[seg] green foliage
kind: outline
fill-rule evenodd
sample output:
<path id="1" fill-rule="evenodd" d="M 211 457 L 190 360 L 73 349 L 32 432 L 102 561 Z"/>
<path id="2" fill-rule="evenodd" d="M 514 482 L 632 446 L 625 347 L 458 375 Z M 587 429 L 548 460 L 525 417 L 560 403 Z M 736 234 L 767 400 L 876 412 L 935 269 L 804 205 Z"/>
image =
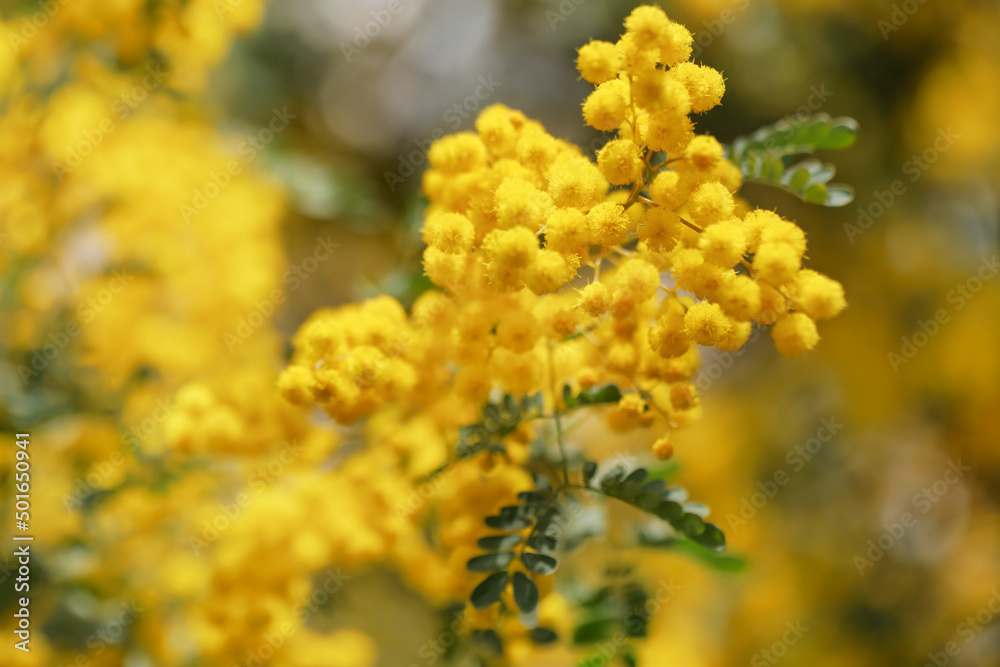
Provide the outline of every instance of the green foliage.
<path id="1" fill-rule="evenodd" d="M 835 167 L 811 157 L 797 161 L 797 157 L 820 152 L 845 149 L 854 144 L 859 134 L 859 126 L 854 119 L 846 117 L 832 119 L 826 114 L 818 114 L 810 117 L 785 120 L 761 128 L 750 135 L 736 138 L 731 145 L 726 147 L 726 156 L 739 166 L 745 180 L 774 186 L 792 194 L 807 202 L 832 207 L 844 206 L 853 200 L 853 190 L 849 186 L 829 183 L 835 173 Z"/>
<path id="2" fill-rule="evenodd" d="M 603 494 L 630 504 L 667 522 L 680 535 L 711 551 L 720 552 L 725 550 L 725 535 L 716 525 L 704 521 L 702 515 L 707 515 L 707 507 L 698 503 L 685 503 L 687 492 L 679 487 L 666 488 L 663 478 L 649 479 L 649 470 L 638 468 L 626 474 L 623 467 L 615 466 L 593 485 L 589 479 L 587 485 Z"/>

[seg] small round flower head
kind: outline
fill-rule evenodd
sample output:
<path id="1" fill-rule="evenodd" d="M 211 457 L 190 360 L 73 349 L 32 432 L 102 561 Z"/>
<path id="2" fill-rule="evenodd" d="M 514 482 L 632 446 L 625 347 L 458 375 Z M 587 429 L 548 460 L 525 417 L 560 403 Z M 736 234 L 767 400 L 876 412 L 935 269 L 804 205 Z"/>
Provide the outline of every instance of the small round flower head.
<path id="1" fill-rule="evenodd" d="M 545 244 L 547 248 L 566 255 L 571 254 L 582 254 L 586 252 L 590 238 L 589 230 L 586 215 L 578 209 L 572 208 L 558 208 L 548 218 L 545 229 Z"/>
<path id="2" fill-rule="evenodd" d="M 698 113 L 706 111 L 718 105 L 725 91 L 725 85 L 721 73 L 709 67 L 688 62 L 682 62 L 672 68 L 669 73 L 676 77 L 687 89 L 691 97 L 692 111 Z"/>
<path id="3" fill-rule="evenodd" d="M 791 245 L 800 257 L 805 253 L 806 247 L 806 240 L 804 231 L 792 222 L 780 219 L 766 226 L 761 233 L 761 243 L 785 243 Z"/>
<path id="4" fill-rule="evenodd" d="M 601 84 L 588 96 L 583 105 L 583 114 L 585 122 L 596 129 L 604 131 L 611 131 L 616 129 L 625 121 L 629 107 L 627 84 L 618 78 Z"/>
<path id="5" fill-rule="evenodd" d="M 717 301 L 728 316 L 736 320 L 743 321 L 755 318 L 761 310 L 762 299 L 760 285 L 747 275 L 740 274 L 733 276 L 722 285 L 717 296 Z"/>
<path id="6" fill-rule="evenodd" d="M 424 272 L 434 284 L 444 287 L 455 286 L 463 284 L 465 277 L 466 257 L 465 253 L 448 253 L 434 246 L 430 246 L 424 252 L 423 258 Z"/>
<path id="7" fill-rule="evenodd" d="M 634 182 L 642 177 L 644 165 L 640 148 L 630 140 L 620 139 L 610 140 L 598 153 L 597 158 L 598 168 L 611 184 L 620 185 Z"/>
<path id="8" fill-rule="evenodd" d="M 740 261 L 746 249 L 746 235 L 738 219 L 733 218 L 707 227 L 700 236 L 699 246 L 703 253 L 705 260 L 721 267 L 731 267 Z"/>
<path id="9" fill-rule="evenodd" d="M 788 298 L 778 290 L 771 286 L 765 283 L 758 283 L 760 290 L 761 306 L 758 314 L 753 317 L 761 324 L 772 324 L 780 317 L 789 311 L 789 303 Z"/>
<path id="10" fill-rule="evenodd" d="M 534 231 L 540 229 L 552 208 L 552 198 L 527 181 L 514 178 L 507 178 L 497 189 L 495 195 L 495 205 L 497 216 L 497 225 L 502 229 L 508 229 L 517 226 L 522 226 Z"/>
<path id="11" fill-rule="evenodd" d="M 776 223 L 781 222 L 781 218 L 775 212 L 760 209 L 756 209 L 746 214 L 743 219 L 744 227 L 747 233 L 748 248 L 748 252 L 755 253 L 761 241 L 764 229 Z"/>
<path id="12" fill-rule="evenodd" d="M 685 315 L 685 332 L 698 344 L 708 346 L 714 345 L 725 338 L 729 333 L 731 326 L 731 321 L 727 318 L 718 304 L 706 301 L 700 301 L 689 308 Z"/>
<path id="13" fill-rule="evenodd" d="M 516 159 L 523 165 L 539 173 L 547 171 L 557 155 L 558 149 L 557 140 L 545 131 L 539 123 L 525 128 L 520 135 L 516 144 L 515 151 Z"/>
<path id="14" fill-rule="evenodd" d="M 772 327 L 771 335 L 778 352 L 787 357 L 796 357 L 807 351 L 814 349 L 820 338 L 814 321 L 804 313 L 798 312 L 793 312 L 780 317 Z"/>
<path id="15" fill-rule="evenodd" d="M 621 264 L 619 269 L 615 272 L 614 279 L 616 286 L 616 293 L 627 293 L 634 302 L 641 303 L 655 296 L 660 283 L 660 274 L 652 264 L 640 259 L 630 259 Z"/>
<path id="16" fill-rule="evenodd" d="M 671 267 L 675 280 L 679 284 L 685 284 L 691 282 L 693 274 L 699 270 L 704 263 L 704 257 L 698 249 L 678 246 L 675 250 L 670 253 Z"/>
<path id="17" fill-rule="evenodd" d="M 642 45 L 634 33 L 625 33 L 616 44 L 617 49 L 623 58 L 622 71 L 633 76 L 655 69 L 657 65 L 658 49 L 655 45 Z"/>
<path id="18" fill-rule="evenodd" d="M 656 323 L 650 330 L 649 335 L 650 347 L 659 355 L 664 358 L 671 358 L 678 357 L 686 353 L 691 346 L 691 339 L 684 330 L 685 324 L 685 312 L 683 306 L 674 298 L 669 297 L 661 303 L 661 312 L 657 318 Z"/>
<path id="19" fill-rule="evenodd" d="M 599 202 L 607 191 L 609 184 L 597 166 L 584 156 L 574 156 L 553 164 L 548 173 L 548 192 L 552 197 L 556 206 L 571 208 L 589 208 Z"/>
<path id="20" fill-rule="evenodd" d="M 693 125 L 685 112 L 675 109 L 662 109 L 649 115 L 649 120 L 646 135 L 646 146 L 652 150 L 673 153 L 682 152 L 693 136 Z"/>
<path id="21" fill-rule="evenodd" d="M 485 108 L 478 116 L 475 125 L 480 138 L 494 157 L 512 157 L 518 138 L 519 130 L 527 120 L 523 113 L 509 108 L 501 104 L 494 104 Z"/>
<path id="22" fill-rule="evenodd" d="M 497 230 L 487 235 L 483 244 L 486 255 L 500 266 L 509 269 L 524 269 L 535 259 L 539 249 L 537 237 L 525 227 L 515 227 L 507 230 Z"/>
<path id="23" fill-rule="evenodd" d="M 674 209 L 680 206 L 683 202 L 687 195 L 683 188 L 679 185 L 679 176 L 676 171 L 668 170 L 661 170 L 653 180 L 648 189 L 650 197 L 654 202 L 668 209 Z"/>
<path id="24" fill-rule="evenodd" d="M 740 321 L 730 320 L 731 328 L 725 337 L 716 343 L 717 348 L 724 351 L 735 351 L 741 348 L 748 340 L 752 330 L 752 324 L 748 321 Z"/>
<path id="25" fill-rule="evenodd" d="M 579 306 L 589 315 L 593 317 L 597 317 L 607 312 L 610 306 L 610 292 L 605 284 L 598 282 L 592 282 L 585 287 L 580 291 Z"/>
<path id="26" fill-rule="evenodd" d="M 646 242 L 649 248 L 655 250 L 669 250 L 673 248 L 680 234 L 681 224 L 679 216 L 672 211 L 660 208 L 650 208 L 645 214 L 643 221 L 637 228 L 637 234 L 640 239 Z"/>
<path id="27" fill-rule="evenodd" d="M 667 33 L 659 44 L 660 52 L 659 61 L 669 67 L 688 60 L 691 56 L 693 40 L 691 32 L 683 26 L 677 23 L 671 23 L 668 28 Z"/>
<path id="28" fill-rule="evenodd" d="M 577 68 L 584 80 L 594 84 L 601 84 L 616 77 L 624 62 L 624 58 L 613 43 L 599 40 L 592 40 L 578 50 Z"/>
<path id="29" fill-rule="evenodd" d="M 674 78 L 659 70 L 652 70 L 638 75 L 635 80 L 632 89 L 635 102 L 641 107 L 652 111 L 669 110 L 678 110 L 682 113 L 686 113 L 690 108 L 690 96 L 685 87 Z"/>
<path id="30" fill-rule="evenodd" d="M 591 208 L 587 215 L 588 225 L 592 239 L 595 245 L 610 246 L 621 244 L 627 239 L 630 227 L 631 220 L 621 205 L 611 202 L 602 202 Z"/>
<path id="31" fill-rule="evenodd" d="M 790 283 L 795 277 L 801 266 L 801 254 L 790 243 L 778 242 L 769 243 L 765 242 L 759 246 L 753 260 L 753 267 L 758 277 L 774 286 L 781 286 Z"/>
<path id="32" fill-rule="evenodd" d="M 797 308 L 813 319 L 831 318 L 840 314 L 846 306 L 843 287 L 840 283 L 815 271 L 808 269 L 802 269 L 795 280 L 795 288 L 797 295 Z"/>
<path id="33" fill-rule="evenodd" d="M 698 135 L 693 138 L 688 145 L 686 152 L 689 161 L 696 169 L 707 171 L 713 169 L 723 157 L 723 150 L 721 145 L 714 137 L 707 135 Z"/>
<path id="34" fill-rule="evenodd" d="M 528 287 L 537 294 L 542 294 L 556 291 L 576 276 L 576 270 L 563 255 L 553 250 L 541 249 L 536 258 L 525 274 L 525 281 Z"/>
<path id="35" fill-rule="evenodd" d="M 734 198 L 727 188 L 719 182 L 714 181 L 700 184 L 689 197 L 687 205 L 688 210 L 694 221 L 703 227 L 731 218 L 735 210 Z"/>
<path id="36" fill-rule="evenodd" d="M 667 436 L 663 436 L 655 441 L 652 447 L 653 454 L 661 461 L 669 460 L 674 455 L 674 449 Z"/>
<path id="37" fill-rule="evenodd" d="M 658 48 L 663 41 L 668 38 L 670 22 L 667 16 L 660 7 L 644 5 L 635 8 L 625 20 L 624 24 L 627 31 L 634 36 L 637 44 L 641 47 L 645 48 L 654 46 Z"/>
<path id="38" fill-rule="evenodd" d="M 501 346 L 514 352 L 520 353 L 525 352 L 533 348 L 538 337 L 539 332 L 537 323 L 531 313 L 518 309 L 513 309 L 506 312 L 497 324 L 496 335 L 497 343 Z"/>
<path id="39" fill-rule="evenodd" d="M 471 249 L 475 233 L 474 227 L 467 217 L 458 213 L 447 212 L 429 215 L 426 219 L 422 231 L 422 236 L 425 243 L 446 253 L 453 254 L 463 253 Z"/>
<path id="40" fill-rule="evenodd" d="M 461 132 L 443 137 L 434 142 L 428 152 L 428 160 L 432 168 L 438 169 L 447 174 L 454 174 L 466 172 L 485 165 L 487 161 L 487 152 L 486 147 L 478 135 L 472 132 Z"/>

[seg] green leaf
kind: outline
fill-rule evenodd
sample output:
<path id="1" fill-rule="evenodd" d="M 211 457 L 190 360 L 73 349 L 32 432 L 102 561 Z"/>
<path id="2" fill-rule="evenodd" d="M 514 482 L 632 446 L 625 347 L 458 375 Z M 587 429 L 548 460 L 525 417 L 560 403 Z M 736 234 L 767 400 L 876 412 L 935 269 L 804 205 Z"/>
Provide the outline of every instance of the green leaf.
<path id="1" fill-rule="evenodd" d="M 797 167 L 791 174 L 788 184 L 792 191 L 798 191 L 803 190 L 808 183 L 811 175 L 808 169 L 804 167 Z"/>
<path id="2" fill-rule="evenodd" d="M 654 511 L 656 516 L 672 523 L 680 520 L 684 515 L 683 507 L 679 503 L 669 500 L 662 500 Z"/>
<path id="3" fill-rule="evenodd" d="M 608 473 L 604 475 L 600 482 L 600 487 L 606 492 L 611 492 L 622 482 L 625 476 L 625 470 L 620 466 L 614 466 Z"/>
<path id="4" fill-rule="evenodd" d="M 808 203 L 821 204 L 825 204 L 828 197 L 827 188 L 823 183 L 813 183 L 812 185 L 808 186 L 802 196 L 803 200 Z"/>
<path id="5" fill-rule="evenodd" d="M 577 644 L 585 644 L 597 642 L 606 639 L 612 635 L 614 625 L 611 619 L 603 618 L 597 618 L 582 623 L 575 628 L 573 636 L 573 642 Z"/>
<path id="6" fill-rule="evenodd" d="M 536 585 L 528 576 L 521 572 L 514 572 L 512 584 L 514 599 L 519 609 L 524 613 L 530 613 L 535 610 L 539 601 L 539 591 Z"/>
<path id="7" fill-rule="evenodd" d="M 654 512 L 661 501 L 660 495 L 658 493 L 651 491 L 641 491 L 634 500 L 634 504 L 641 509 L 648 512 Z"/>
<path id="8" fill-rule="evenodd" d="M 685 513 L 681 521 L 681 529 L 686 536 L 691 538 L 703 534 L 706 528 L 706 525 L 702 518 L 696 514 Z"/>
<path id="9" fill-rule="evenodd" d="M 523 516 L 487 516 L 484 520 L 485 525 L 496 530 L 507 531 L 515 531 L 524 529 L 531 525 L 531 519 Z"/>
<path id="10" fill-rule="evenodd" d="M 472 592 L 470 596 L 470 603 L 477 609 L 483 609 L 499 601 L 508 580 L 508 572 L 503 570 L 492 574 L 481 582 Z"/>
<path id="11" fill-rule="evenodd" d="M 513 561 L 515 554 L 511 551 L 507 552 L 493 553 L 478 556 L 470 559 L 467 563 L 467 569 L 471 572 L 487 572 L 500 569 L 505 568 Z"/>
<path id="12" fill-rule="evenodd" d="M 543 492 L 531 491 L 526 492 L 522 492 L 518 494 L 518 500 L 528 505 L 539 505 L 548 501 L 551 495 Z"/>
<path id="13" fill-rule="evenodd" d="M 850 146 L 857 140 L 859 130 L 857 122 L 849 117 L 832 119 L 826 114 L 818 114 L 813 117 L 785 119 L 759 129 L 749 136 L 737 138 L 726 150 L 726 156 L 739 167 L 746 181 L 773 186 L 791 193 L 807 202 L 827 206 L 844 206 L 853 199 L 853 192 L 848 186 L 836 185 L 824 187 L 835 175 L 835 167 L 811 158 L 795 163 L 795 156 L 810 155 L 823 151 L 841 150 Z"/>
<path id="14" fill-rule="evenodd" d="M 709 523 L 705 523 L 703 532 L 693 536 L 689 536 L 691 540 L 703 547 L 712 551 L 719 552 L 725 551 L 726 545 L 726 540 L 723 531 L 713 524 Z"/>
<path id="15" fill-rule="evenodd" d="M 538 644 L 550 644 L 558 641 L 558 634 L 551 629 L 543 627 L 538 627 L 531 630 L 530 635 L 532 641 Z"/>
<path id="16" fill-rule="evenodd" d="M 613 384 L 609 384 L 597 389 L 592 389 L 586 392 L 581 392 L 580 397 L 581 401 L 585 404 L 617 403 L 622 399 L 622 394 L 618 387 Z"/>
<path id="17" fill-rule="evenodd" d="M 626 482 L 631 482 L 640 485 L 645 481 L 648 475 L 648 471 L 643 468 L 637 468 L 628 475 L 625 479 Z"/>
<path id="18" fill-rule="evenodd" d="M 845 149 L 853 145 L 857 141 L 860 131 L 857 121 L 852 118 L 846 117 L 842 117 L 830 121 L 830 130 L 822 140 L 817 143 L 818 150 L 838 150 Z"/>
<path id="19" fill-rule="evenodd" d="M 479 548 L 488 551 L 504 551 L 512 548 L 522 541 L 522 537 L 516 534 L 489 536 L 478 539 L 477 544 Z"/>
<path id="20" fill-rule="evenodd" d="M 540 552 L 552 551 L 558 546 L 558 540 L 554 537 L 536 533 L 527 540 L 526 544 L 527 546 Z"/>
<path id="21" fill-rule="evenodd" d="M 524 565 L 531 571 L 540 575 L 549 575 L 555 572 L 558 563 L 556 559 L 548 555 L 528 552 L 522 552 L 521 559 Z"/>
<path id="22" fill-rule="evenodd" d="M 585 461 L 583 465 L 583 482 L 585 486 L 589 486 L 598 468 L 597 463 L 593 461 Z"/>

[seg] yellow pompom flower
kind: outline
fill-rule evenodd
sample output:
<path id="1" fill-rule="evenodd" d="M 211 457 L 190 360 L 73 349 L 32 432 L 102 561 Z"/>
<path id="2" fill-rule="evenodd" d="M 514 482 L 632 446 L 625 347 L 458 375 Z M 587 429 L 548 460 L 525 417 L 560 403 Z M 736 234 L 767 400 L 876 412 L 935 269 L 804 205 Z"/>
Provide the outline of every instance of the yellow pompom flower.
<path id="1" fill-rule="evenodd" d="M 694 167 L 700 170 L 713 170 L 722 158 L 723 154 L 723 149 L 721 144 L 715 138 L 708 135 L 698 135 L 693 138 L 688 145 L 686 151 L 687 158 Z"/>
<path id="2" fill-rule="evenodd" d="M 477 116 L 475 126 L 483 143 L 487 147 L 494 157 L 512 157 L 517 143 L 520 129 L 527 120 L 523 113 L 509 108 L 501 104 L 495 104 L 487 107 Z"/>
<path id="3" fill-rule="evenodd" d="M 611 131 L 617 129 L 625 121 L 629 108 L 627 84 L 618 78 L 601 84 L 588 96 L 583 105 L 583 114 L 585 122 L 596 129 L 603 131 Z"/>
<path id="4" fill-rule="evenodd" d="M 717 296 L 718 302 L 728 316 L 736 320 L 749 320 L 757 317 L 761 310 L 762 301 L 760 284 L 755 281 L 747 275 L 739 274 L 732 277 L 721 286 Z"/>
<path id="5" fill-rule="evenodd" d="M 774 220 L 761 231 L 761 243 L 784 243 L 792 246 L 800 258 L 804 255 L 806 248 L 806 240 L 804 231 L 792 222 L 785 220 L 780 219 Z"/>
<path id="6" fill-rule="evenodd" d="M 613 43 L 599 40 L 592 40 L 578 50 L 577 68 L 584 80 L 594 84 L 600 84 L 615 78 L 622 66 L 624 59 Z"/>
<path id="7" fill-rule="evenodd" d="M 473 226 L 466 216 L 456 213 L 449 212 L 429 215 L 424 224 L 422 231 L 422 238 L 427 245 L 438 249 L 446 253 L 453 254 L 462 253 L 470 250 L 475 236 L 475 231 Z"/>
<path id="8" fill-rule="evenodd" d="M 668 27 L 666 35 L 661 40 L 659 44 L 659 61 L 669 67 L 688 60 L 692 55 L 693 35 L 687 28 L 677 23 L 671 23 Z"/>
<path id="9" fill-rule="evenodd" d="M 700 301 L 689 308 L 684 317 L 685 331 L 692 340 L 701 345 L 711 346 L 722 340 L 730 332 L 731 322 L 726 316 L 718 304 L 707 301 Z"/>
<path id="10" fill-rule="evenodd" d="M 774 212 L 760 209 L 756 209 L 746 214 L 743 219 L 744 227 L 747 233 L 748 248 L 748 252 L 755 253 L 762 239 L 763 231 L 768 227 L 776 223 L 781 222 L 781 218 Z"/>
<path id="11" fill-rule="evenodd" d="M 815 271 L 808 269 L 802 269 L 795 279 L 796 307 L 813 319 L 822 319 L 835 317 L 841 313 L 846 306 L 843 287 L 840 283 Z"/>
<path id="12" fill-rule="evenodd" d="M 731 267 L 738 263 L 746 250 L 746 234 L 737 218 L 708 226 L 700 236 L 699 244 L 706 261 L 722 267 Z"/>
<path id="13" fill-rule="evenodd" d="M 545 247 L 565 255 L 581 255 L 586 253 L 590 239 L 589 227 L 586 215 L 580 210 L 573 208 L 558 208 L 548 218 L 544 233 Z"/>
<path id="14" fill-rule="evenodd" d="M 496 335 L 497 343 L 503 347 L 517 353 L 523 353 L 533 348 L 538 337 L 538 324 L 530 313 L 516 309 L 505 313 L 497 324 Z"/>
<path id="15" fill-rule="evenodd" d="M 551 196 L 555 205 L 561 207 L 587 209 L 600 202 L 610 185 L 597 166 L 587 158 L 582 156 L 572 156 L 563 160 L 557 160 L 549 170 L 547 191 Z"/>
<path id="16" fill-rule="evenodd" d="M 508 178 L 502 182 L 496 191 L 494 197 L 498 228 L 505 229 L 520 226 L 536 231 L 541 228 L 553 207 L 552 199 L 547 193 L 543 192 L 527 181 L 516 178 Z"/>
<path id="17" fill-rule="evenodd" d="M 661 461 L 669 460 L 673 455 L 674 449 L 667 436 L 663 436 L 655 441 L 652 447 L 653 454 Z"/>
<path id="18" fill-rule="evenodd" d="M 650 197 L 654 202 L 668 209 L 675 209 L 683 203 L 688 193 L 679 183 L 679 176 L 676 171 L 664 170 L 659 172 L 653 180 L 648 189 Z"/>
<path id="19" fill-rule="evenodd" d="M 814 349 L 820 338 L 814 321 L 806 314 L 799 312 L 793 312 L 780 317 L 773 326 L 771 332 L 772 338 L 779 353 L 785 356 L 794 358 L 810 350 Z"/>
<path id="20" fill-rule="evenodd" d="M 637 45 L 643 48 L 658 47 L 669 35 L 670 20 L 661 8 L 648 5 L 644 5 L 635 8 L 624 21 L 625 28 L 630 34 L 634 35 Z"/>
<path id="21" fill-rule="evenodd" d="M 795 277 L 801 266 L 801 254 L 791 244 L 782 242 L 764 243 L 759 246 L 753 260 L 753 267 L 758 277 L 774 286 L 780 286 L 790 283 Z"/>
<path id="22" fill-rule="evenodd" d="M 486 147 L 477 134 L 472 132 L 460 132 L 440 139 L 433 144 L 428 152 L 428 161 L 433 169 L 437 169 L 447 174 L 454 174 L 466 172 L 485 165 L 487 161 L 487 154 Z"/>
<path id="23" fill-rule="evenodd" d="M 735 210 L 735 203 L 731 192 L 723 185 L 716 181 L 700 184 L 690 196 L 686 207 L 694 221 L 703 227 L 731 218 Z"/>
<path id="24" fill-rule="evenodd" d="M 716 70 L 709 67 L 688 62 L 682 62 L 670 69 L 669 73 L 686 86 L 691 98 L 691 110 L 696 113 L 701 113 L 717 106 L 720 102 L 725 90 L 725 85 L 722 75 Z"/>
<path id="25" fill-rule="evenodd" d="M 611 202 L 602 202 L 591 209 L 587 214 L 588 226 L 595 245 L 611 246 L 623 243 L 627 238 L 629 233 L 631 220 L 621 205 Z"/>
<path id="26" fill-rule="evenodd" d="M 611 300 L 609 290 L 605 284 L 598 282 L 592 282 L 580 290 L 579 305 L 587 314 L 593 317 L 597 317 L 607 312 L 610 307 Z"/>
<path id="27" fill-rule="evenodd" d="M 542 294 L 556 291 L 576 276 L 576 270 L 562 254 L 553 250 L 543 249 L 538 252 L 535 260 L 525 273 L 525 281 L 528 287 L 536 294 Z"/>
<path id="28" fill-rule="evenodd" d="M 652 208 L 646 211 L 643 220 L 636 230 L 639 238 L 647 243 L 649 248 L 655 250 L 668 250 L 672 249 L 680 235 L 682 224 L 678 215 L 672 211 L 660 208 Z"/>
<path id="29" fill-rule="evenodd" d="M 633 141 L 622 139 L 610 140 L 598 153 L 597 158 L 598 167 L 610 183 L 616 185 L 631 183 L 641 178 L 644 166 L 641 149 Z"/>

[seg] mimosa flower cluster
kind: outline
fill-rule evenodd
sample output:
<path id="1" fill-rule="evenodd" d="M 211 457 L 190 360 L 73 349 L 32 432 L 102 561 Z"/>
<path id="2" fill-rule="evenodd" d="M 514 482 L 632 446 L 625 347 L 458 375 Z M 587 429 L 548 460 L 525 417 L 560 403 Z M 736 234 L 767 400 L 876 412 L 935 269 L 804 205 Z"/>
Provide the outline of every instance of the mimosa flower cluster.
<path id="1" fill-rule="evenodd" d="M 552 387 L 566 383 L 583 389 L 612 381 L 627 393 L 607 417 L 618 428 L 657 423 L 666 430 L 682 425 L 700 412 L 692 378 L 699 365 L 698 345 L 733 351 L 747 342 L 754 324 L 769 325 L 778 352 L 793 358 L 816 347 L 819 337 L 816 320 L 837 316 L 845 306 L 844 291 L 838 282 L 802 266 L 808 243 L 802 228 L 770 211 L 752 209 L 734 196 L 742 177 L 714 137 L 696 133 L 692 116 L 718 106 L 726 87 L 719 71 L 690 62 L 692 34 L 653 6 L 633 10 L 618 43 L 592 41 L 580 49 L 577 64 L 581 77 L 597 86 L 582 105 L 586 124 L 616 134 L 591 161 L 577 146 L 550 135 L 540 123 L 499 103 L 483 110 L 472 130 L 443 137 L 432 146 L 423 184 L 429 203 L 423 228 L 425 274 L 442 289 L 422 295 L 409 314 L 389 296 L 316 314 L 297 334 L 295 362 L 280 379 L 284 394 L 297 403 L 316 402 L 344 423 L 389 407 L 433 413 L 444 438 L 496 390 L 516 394 L 547 392 L 553 408 L 560 407 Z M 666 435 L 653 446 L 658 457 L 667 458 L 673 449 Z M 583 336 L 590 345 L 564 346 L 564 342 Z"/>

